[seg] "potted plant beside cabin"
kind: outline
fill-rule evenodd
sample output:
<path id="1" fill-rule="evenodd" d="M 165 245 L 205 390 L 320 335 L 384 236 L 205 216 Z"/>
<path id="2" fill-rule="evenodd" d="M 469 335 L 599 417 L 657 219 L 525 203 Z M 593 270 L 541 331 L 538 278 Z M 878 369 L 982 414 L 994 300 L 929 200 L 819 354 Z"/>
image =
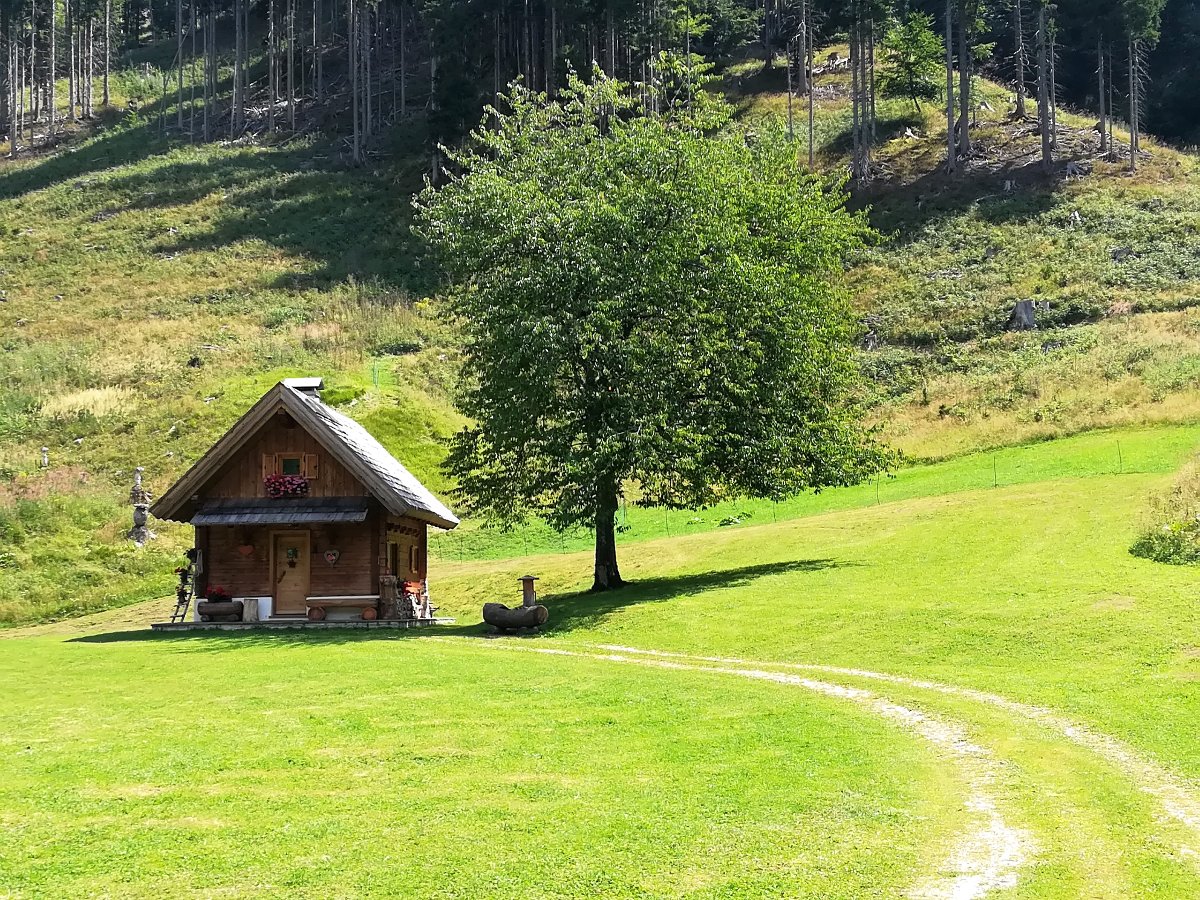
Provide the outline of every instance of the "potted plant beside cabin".
<path id="1" fill-rule="evenodd" d="M 230 591 L 225 586 L 215 585 L 207 588 L 204 600 L 197 603 L 196 608 L 201 620 L 205 622 L 241 622 L 243 617 L 243 602 L 235 601 Z"/>

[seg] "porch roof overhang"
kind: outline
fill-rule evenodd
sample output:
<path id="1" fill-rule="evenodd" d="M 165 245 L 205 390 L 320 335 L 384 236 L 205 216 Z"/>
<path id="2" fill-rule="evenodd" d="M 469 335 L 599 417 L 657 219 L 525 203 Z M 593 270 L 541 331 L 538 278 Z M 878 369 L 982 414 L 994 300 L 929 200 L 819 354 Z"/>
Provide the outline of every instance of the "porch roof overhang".
<path id="1" fill-rule="evenodd" d="M 369 511 L 368 498 L 334 498 L 328 499 L 286 498 L 282 499 L 256 499 L 205 503 L 192 517 L 191 524 L 198 526 L 240 525 L 308 524 L 347 522 L 365 522 Z"/>

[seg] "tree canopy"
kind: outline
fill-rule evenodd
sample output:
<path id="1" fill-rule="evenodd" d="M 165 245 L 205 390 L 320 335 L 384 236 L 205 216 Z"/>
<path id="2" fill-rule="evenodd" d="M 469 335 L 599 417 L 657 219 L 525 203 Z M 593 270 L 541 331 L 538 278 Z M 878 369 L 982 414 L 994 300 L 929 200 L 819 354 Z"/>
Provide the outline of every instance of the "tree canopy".
<path id="1" fill-rule="evenodd" d="M 596 529 L 596 589 L 621 585 L 615 550 L 615 519 L 620 500 L 674 508 L 704 506 L 727 496 L 783 497 L 807 489 L 853 483 L 884 467 L 890 457 L 862 424 L 854 402 L 853 323 L 840 282 L 846 260 L 872 236 L 862 216 L 846 211 L 842 184 L 804 172 L 783 130 L 766 124 L 751 131 L 730 124 L 724 107 L 698 93 L 695 104 L 650 116 L 621 84 L 597 71 L 591 84 L 574 77 L 555 100 L 514 83 L 501 112 L 492 110 L 462 151 L 446 150 L 451 169 L 439 189 L 429 184 L 416 200 L 419 230 L 436 250 L 453 284 L 449 303 L 466 337 L 461 409 L 474 421 L 454 438 L 448 464 L 470 509 L 511 524 L 532 512 L 559 529 L 582 526 Z"/>

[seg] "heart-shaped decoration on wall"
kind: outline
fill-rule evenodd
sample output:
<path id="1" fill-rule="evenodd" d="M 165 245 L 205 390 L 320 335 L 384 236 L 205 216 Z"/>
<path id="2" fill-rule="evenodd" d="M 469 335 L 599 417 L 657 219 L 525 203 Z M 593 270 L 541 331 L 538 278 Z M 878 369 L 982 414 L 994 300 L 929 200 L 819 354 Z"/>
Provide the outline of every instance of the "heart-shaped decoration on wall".
<path id="1" fill-rule="evenodd" d="M 255 547 L 251 544 L 238 545 L 237 549 L 240 554 L 245 557 L 249 557 L 253 555 L 255 551 Z"/>
<path id="2" fill-rule="evenodd" d="M 324 558 L 329 565 L 335 565 L 340 557 L 340 550 L 334 549 L 329 549 L 324 552 Z"/>

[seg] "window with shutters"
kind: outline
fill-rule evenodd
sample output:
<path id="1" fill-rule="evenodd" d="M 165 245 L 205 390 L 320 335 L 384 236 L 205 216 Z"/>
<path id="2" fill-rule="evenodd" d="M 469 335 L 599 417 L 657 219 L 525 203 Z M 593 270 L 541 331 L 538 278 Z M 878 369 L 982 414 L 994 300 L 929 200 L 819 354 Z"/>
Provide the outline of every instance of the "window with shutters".
<path id="1" fill-rule="evenodd" d="M 263 461 L 263 476 L 276 475 L 301 476 L 311 481 L 317 479 L 319 475 L 319 459 L 317 454 L 295 452 L 290 451 L 272 454 L 265 454 Z"/>

